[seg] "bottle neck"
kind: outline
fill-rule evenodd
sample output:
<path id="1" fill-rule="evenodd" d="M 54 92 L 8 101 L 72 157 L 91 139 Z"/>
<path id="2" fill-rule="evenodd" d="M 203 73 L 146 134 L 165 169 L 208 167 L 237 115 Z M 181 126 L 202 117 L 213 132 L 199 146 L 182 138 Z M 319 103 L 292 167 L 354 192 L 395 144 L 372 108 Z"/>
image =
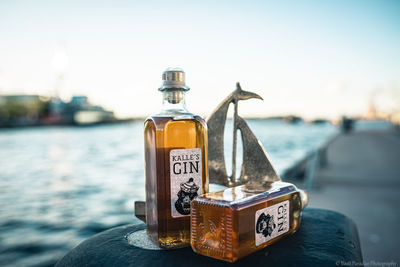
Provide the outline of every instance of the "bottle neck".
<path id="1" fill-rule="evenodd" d="M 188 113 L 188 111 L 185 104 L 185 94 L 184 90 L 180 90 L 178 89 L 176 90 L 167 90 L 163 91 L 163 100 L 162 113 Z"/>

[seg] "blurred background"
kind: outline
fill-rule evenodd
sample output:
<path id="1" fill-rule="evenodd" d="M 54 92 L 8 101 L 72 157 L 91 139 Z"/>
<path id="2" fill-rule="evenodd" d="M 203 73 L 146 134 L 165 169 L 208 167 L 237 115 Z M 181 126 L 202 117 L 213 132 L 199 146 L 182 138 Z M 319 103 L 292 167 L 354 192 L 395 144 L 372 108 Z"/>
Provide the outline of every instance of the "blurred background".
<path id="1" fill-rule="evenodd" d="M 235 89 L 235 82 L 240 81 L 243 89 L 260 94 L 265 100 L 240 101 L 239 114 L 247 119 L 249 125 L 266 149 L 274 165 L 282 177 L 310 190 L 310 206 L 336 210 L 353 219 L 358 227 L 365 262 L 399 262 L 397 231 L 400 220 L 397 204 L 400 200 L 400 135 L 398 130 L 400 118 L 400 3 L 396 1 L 134 1 L 15 1 L 2 0 L 0 7 L 0 266 L 51 266 L 66 253 L 83 240 L 101 231 L 118 225 L 140 222 L 134 216 L 134 201 L 145 199 L 143 161 L 143 122 L 146 116 L 157 113 L 161 106 L 161 95 L 157 90 L 161 83 L 161 73 L 168 67 L 180 67 L 185 70 L 187 83 L 191 88 L 187 95 L 187 105 L 190 111 L 207 117 L 228 94 Z M 226 128 L 226 161 L 229 170 L 232 136 L 231 121 Z"/>

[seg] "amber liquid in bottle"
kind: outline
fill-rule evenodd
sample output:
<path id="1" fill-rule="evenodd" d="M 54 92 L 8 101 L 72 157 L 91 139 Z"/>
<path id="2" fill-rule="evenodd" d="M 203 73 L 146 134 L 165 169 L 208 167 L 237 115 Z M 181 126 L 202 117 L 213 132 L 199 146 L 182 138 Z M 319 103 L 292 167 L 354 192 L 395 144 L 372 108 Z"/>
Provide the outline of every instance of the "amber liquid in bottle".
<path id="1" fill-rule="evenodd" d="M 197 198 L 192 202 L 191 241 L 192 248 L 197 253 L 226 261 L 233 262 L 241 258 L 265 247 L 294 232 L 299 228 L 301 211 L 307 203 L 306 196 L 302 191 L 297 189 L 294 185 L 281 182 L 274 182 L 270 189 L 264 192 L 258 193 L 249 191 L 245 186 L 239 186 L 227 189 L 222 191 L 210 193 Z"/>
<path id="2" fill-rule="evenodd" d="M 163 248 L 178 248 L 190 245 L 190 202 L 194 197 L 208 192 L 207 141 L 207 129 L 205 121 L 201 117 L 189 113 L 184 106 L 183 90 L 175 89 L 167 89 L 163 90 L 164 98 L 164 107 L 162 113 L 150 117 L 146 120 L 144 129 L 145 147 L 146 199 L 146 214 L 147 232 L 152 241 Z"/>

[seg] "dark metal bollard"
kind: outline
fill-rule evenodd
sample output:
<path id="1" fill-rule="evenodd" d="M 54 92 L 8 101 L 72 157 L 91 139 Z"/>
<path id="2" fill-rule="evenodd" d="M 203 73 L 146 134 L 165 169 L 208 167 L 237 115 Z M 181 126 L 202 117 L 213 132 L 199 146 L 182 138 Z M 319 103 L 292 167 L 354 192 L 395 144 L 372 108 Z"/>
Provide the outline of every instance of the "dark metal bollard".
<path id="1" fill-rule="evenodd" d="M 260 251 L 242 259 L 232 264 L 195 254 L 190 247 L 176 250 L 151 250 L 139 248 L 129 244 L 126 238 L 130 233 L 145 229 L 145 224 L 128 225 L 115 228 L 102 232 L 83 242 L 67 254 L 57 263 L 55 267 L 70 266 L 178 266 L 219 266 L 223 265 L 252 266 L 338 266 L 351 262 L 362 264 L 362 257 L 357 229 L 353 221 L 341 214 L 333 211 L 318 209 L 306 208 L 303 212 L 302 222 L 299 230 L 294 234 Z"/>

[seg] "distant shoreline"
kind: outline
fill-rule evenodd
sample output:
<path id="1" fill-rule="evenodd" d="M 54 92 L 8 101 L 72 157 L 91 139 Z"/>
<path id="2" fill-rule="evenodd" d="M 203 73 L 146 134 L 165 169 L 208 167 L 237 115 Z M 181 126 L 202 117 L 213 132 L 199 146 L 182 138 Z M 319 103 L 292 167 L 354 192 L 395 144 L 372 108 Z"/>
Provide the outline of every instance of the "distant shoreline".
<path id="1" fill-rule="evenodd" d="M 9 129 L 30 128 L 52 127 L 65 126 L 84 127 L 88 127 L 104 125 L 119 124 L 132 122 L 141 120 L 143 119 L 135 118 L 129 118 L 127 119 L 118 119 L 111 121 L 107 121 L 92 123 L 83 124 L 71 123 L 55 123 L 51 124 L 47 123 L 39 123 L 27 124 L 23 124 L 17 125 L 19 124 L 11 125 L 0 125 L 0 130 L 5 129 Z"/>
<path id="2" fill-rule="evenodd" d="M 69 122 L 51 123 L 38 122 L 34 123 L 28 123 L 24 122 L 20 123 L 17 122 L 12 124 L 6 124 L 0 125 L 0 131 L 3 129 L 16 129 L 33 128 L 61 126 L 87 127 L 91 127 L 95 126 L 127 123 L 139 121 L 145 122 L 146 117 L 131 117 L 133 118 L 117 119 L 92 123 L 71 123 Z M 305 121 L 300 117 L 296 117 L 293 120 L 293 116 L 274 116 L 272 117 L 245 117 L 243 118 L 249 121 L 257 121 L 261 120 L 274 121 L 272 120 L 282 121 L 288 124 L 304 123 L 317 124 L 328 123 L 332 123 L 331 121 L 324 119 L 318 119 L 311 121 Z M 233 118 L 227 118 L 229 120 Z"/>

